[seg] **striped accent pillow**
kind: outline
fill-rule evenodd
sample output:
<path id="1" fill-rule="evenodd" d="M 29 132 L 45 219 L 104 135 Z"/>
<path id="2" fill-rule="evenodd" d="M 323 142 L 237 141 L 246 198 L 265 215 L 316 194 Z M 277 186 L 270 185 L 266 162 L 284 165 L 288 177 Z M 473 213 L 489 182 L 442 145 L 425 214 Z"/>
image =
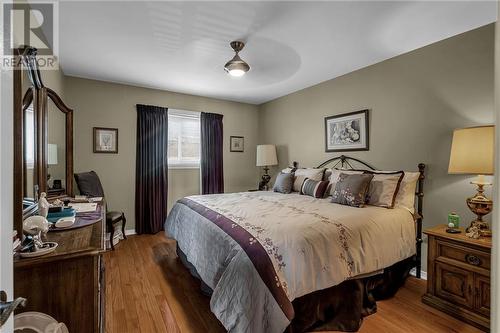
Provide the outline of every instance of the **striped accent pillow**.
<path id="1" fill-rule="evenodd" d="M 323 198 L 325 194 L 327 187 L 328 189 L 329 182 L 328 180 L 324 181 L 319 181 L 307 178 L 303 182 L 300 193 L 302 194 L 311 196 L 315 198 Z"/>

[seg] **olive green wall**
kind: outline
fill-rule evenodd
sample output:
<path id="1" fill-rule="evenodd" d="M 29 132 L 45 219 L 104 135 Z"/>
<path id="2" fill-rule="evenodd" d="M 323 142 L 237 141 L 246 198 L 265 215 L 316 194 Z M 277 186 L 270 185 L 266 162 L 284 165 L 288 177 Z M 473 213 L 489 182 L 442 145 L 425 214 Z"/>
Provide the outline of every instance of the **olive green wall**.
<path id="1" fill-rule="evenodd" d="M 257 106 L 165 91 L 71 77 L 66 76 L 65 81 L 65 95 L 67 104 L 74 109 L 74 159 L 75 173 L 94 170 L 98 173 L 103 185 L 109 209 L 124 211 L 127 218 L 127 229 L 134 229 L 135 225 L 134 210 L 135 196 L 136 130 L 136 104 L 148 104 L 186 110 L 211 112 L 223 114 L 224 134 L 224 179 L 226 192 L 244 191 L 251 188 L 255 188 L 258 181 L 258 170 L 255 165 L 255 159 L 258 128 L 258 111 Z M 181 197 L 200 193 L 200 180 L 199 169 L 171 169 L 168 174 L 168 209 Z M 92 147 L 92 127 L 110 127 L 119 129 L 119 154 L 94 154 Z M 229 138 L 232 135 L 245 137 L 245 153 L 229 152 Z"/>
<path id="2" fill-rule="evenodd" d="M 424 205 L 424 227 L 445 223 L 449 212 L 456 211 L 462 218 L 462 225 L 467 225 L 474 217 L 465 204 L 465 198 L 474 193 L 474 187 L 469 184 L 471 177 L 458 175 L 448 175 L 447 170 L 453 129 L 481 124 L 493 124 L 494 40 L 494 25 L 489 25 L 362 69 L 261 105 L 259 113 L 260 143 L 272 143 L 278 145 L 280 168 L 298 160 L 302 167 L 313 167 L 337 154 L 324 152 L 324 117 L 364 109 L 370 109 L 370 150 L 365 152 L 350 152 L 346 154 L 368 161 L 379 168 L 387 170 L 416 170 L 419 161 L 427 164 Z M 424 265 L 427 244 L 424 242 Z"/>

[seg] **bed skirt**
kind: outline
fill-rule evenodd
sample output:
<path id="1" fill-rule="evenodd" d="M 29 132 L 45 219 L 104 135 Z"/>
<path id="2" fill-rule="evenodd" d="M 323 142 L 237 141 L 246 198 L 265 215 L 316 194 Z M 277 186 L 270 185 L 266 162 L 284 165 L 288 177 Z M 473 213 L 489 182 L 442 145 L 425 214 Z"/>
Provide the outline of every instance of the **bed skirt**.
<path id="1" fill-rule="evenodd" d="M 360 328 L 363 318 L 378 311 L 376 301 L 391 298 L 404 283 L 409 274 L 410 269 L 415 266 L 415 258 L 411 257 L 386 268 L 383 273 L 373 276 L 345 281 L 337 286 L 307 294 L 292 301 L 295 312 L 295 317 L 287 328 L 285 333 L 299 333 L 307 331 L 333 331 L 356 332 Z M 183 264 L 200 283 L 201 290 L 204 295 L 211 296 L 212 290 L 200 277 L 195 268 L 187 259 L 185 255 L 177 245 L 177 254 Z"/>

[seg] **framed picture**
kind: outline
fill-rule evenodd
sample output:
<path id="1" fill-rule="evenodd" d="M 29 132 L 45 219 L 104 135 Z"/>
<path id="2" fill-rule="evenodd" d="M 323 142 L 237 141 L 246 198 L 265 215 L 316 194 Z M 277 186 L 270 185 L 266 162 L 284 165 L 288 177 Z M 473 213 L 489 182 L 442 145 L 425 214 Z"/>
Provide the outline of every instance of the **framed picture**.
<path id="1" fill-rule="evenodd" d="M 356 151 L 369 150 L 369 120 L 368 109 L 359 111 L 332 116 L 325 118 L 325 152 Z"/>
<path id="2" fill-rule="evenodd" d="M 230 136 L 230 152 L 244 152 L 244 137 L 236 136 Z"/>
<path id="3" fill-rule="evenodd" d="M 93 127 L 93 153 L 118 153 L 118 128 L 111 128 Z"/>

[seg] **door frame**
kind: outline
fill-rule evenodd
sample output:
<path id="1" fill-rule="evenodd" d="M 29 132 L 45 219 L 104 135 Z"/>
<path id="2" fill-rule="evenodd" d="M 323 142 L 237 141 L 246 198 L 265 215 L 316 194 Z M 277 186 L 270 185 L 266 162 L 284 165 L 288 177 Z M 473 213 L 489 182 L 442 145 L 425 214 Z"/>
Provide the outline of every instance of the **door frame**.
<path id="1" fill-rule="evenodd" d="M 0 260 L 0 289 L 6 292 L 9 301 L 13 299 L 13 255 L 12 242 L 13 220 L 13 119 L 13 70 L 0 69 L 0 157 Z M 13 332 L 13 321 L 12 316 L 0 329 L 0 333 L 5 332 Z"/>

